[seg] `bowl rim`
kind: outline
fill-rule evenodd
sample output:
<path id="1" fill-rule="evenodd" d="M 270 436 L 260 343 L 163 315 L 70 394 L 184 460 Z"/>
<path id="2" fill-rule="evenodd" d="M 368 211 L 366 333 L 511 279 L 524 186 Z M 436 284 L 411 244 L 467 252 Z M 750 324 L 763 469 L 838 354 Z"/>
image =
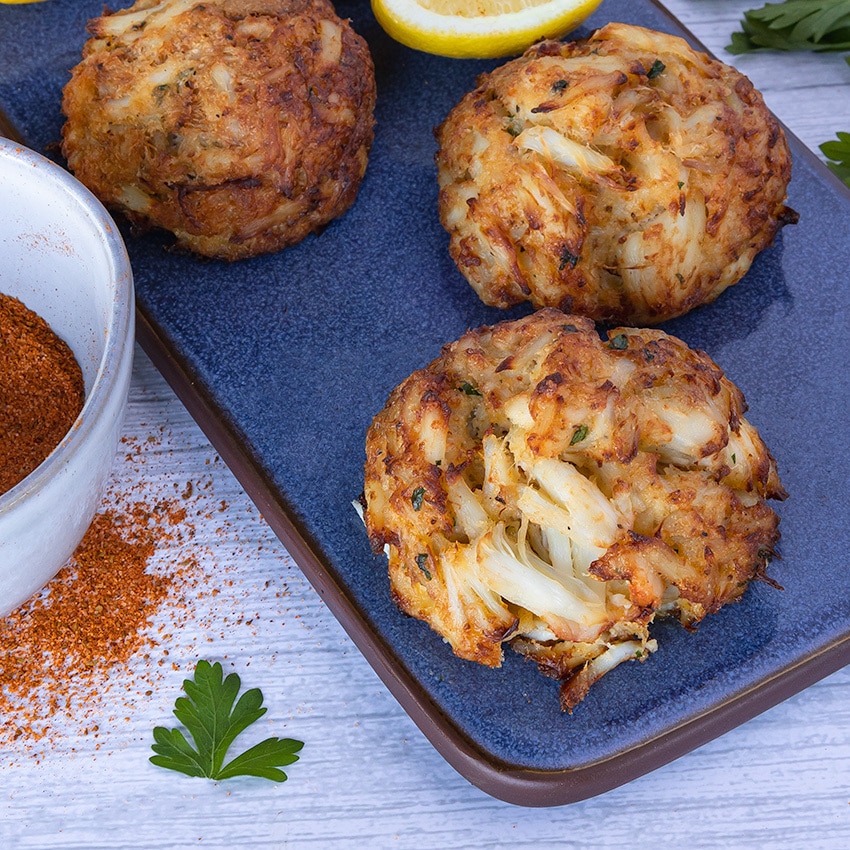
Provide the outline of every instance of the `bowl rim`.
<path id="1" fill-rule="evenodd" d="M 45 459 L 21 481 L 0 496 L 0 519 L 21 502 L 42 490 L 71 459 L 90 434 L 107 403 L 110 389 L 120 376 L 119 366 L 128 348 L 132 351 L 135 336 L 134 329 L 135 304 L 133 275 L 125 244 L 116 223 L 97 197 L 63 167 L 39 153 L 10 139 L 0 137 L 0 159 L 19 162 L 23 168 L 31 168 L 43 183 L 50 184 L 75 206 L 100 236 L 109 266 L 110 276 L 115 283 L 106 331 L 104 351 L 82 409 L 63 438 Z"/>

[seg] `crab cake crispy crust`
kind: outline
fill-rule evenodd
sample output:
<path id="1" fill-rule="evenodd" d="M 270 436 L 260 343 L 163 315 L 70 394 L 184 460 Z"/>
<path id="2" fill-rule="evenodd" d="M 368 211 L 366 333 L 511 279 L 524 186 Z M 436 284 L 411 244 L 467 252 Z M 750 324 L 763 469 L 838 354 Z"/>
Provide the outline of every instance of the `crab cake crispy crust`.
<path id="1" fill-rule="evenodd" d="M 625 659 L 644 658 L 656 647 L 647 630 L 656 616 L 673 615 L 688 627 L 742 595 L 751 579 L 761 577 L 779 537 L 777 516 L 765 500 L 785 497 L 774 461 L 755 429 L 744 417 L 744 397 L 707 355 L 658 330 L 617 329 L 602 341 L 590 320 L 545 309 L 527 318 L 470 331 L 395 389 L 369 429 L 366 444 L 364 518 L 373 550 L 387 552 L 392 593 L 402 610 L 429 623 L 462 658 L 498 667 L 505 642 L 561 681 L 562 707 L 572 710 L 595 680 Z"/>
<path id="2" fill-rule="evenodd" d="M 481 77 L 475 90 L 465 96 L 437 130 L 441 220 L 450 235 L 450 254 L 485 304 L 503 308 L 528 300 L 536 307 L 551 306 L 604 321 L 635 325 L 654 324 L 709 302 L 744 275 L 757 253 L 770 244 L 782 225 L 797 218 L 784 204 L 791 171 L 789 150 L 782 129 L 748 79 L 734 69 L 691 49 L 683 39 L 632 26 L 611 23 L 583 41 L 538 43 L 520 57 Z"/>
<path id="3" fill-rule="evenodd" d="M 63 152 L 73 173 L 111 208 L 122 210 L 137 227 L 162 227 L 174 233 L 180 246 L 203 255 L 232 260 L 281 249 L 322 228 L 352 205 L 364 174 L 373 137 L 373 113 L 376 95 L 372 60 L 364 40 L 323 0 L 141 0 L 129 9 L 95 19 L 89 25 L 91 36 L 64 92 Z"/>

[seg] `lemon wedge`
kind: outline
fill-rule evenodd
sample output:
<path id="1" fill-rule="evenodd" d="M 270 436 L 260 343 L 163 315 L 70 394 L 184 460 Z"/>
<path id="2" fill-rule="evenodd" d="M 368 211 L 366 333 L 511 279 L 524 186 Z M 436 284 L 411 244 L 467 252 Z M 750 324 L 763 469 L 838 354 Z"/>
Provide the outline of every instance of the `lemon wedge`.
<path id="1" fill-rule="evenodd" d="M 599 5 L 602 0 L 371 0 L 372 9 L 378 22 L 391 37 L 402 44 L 424 52 L 457 58 L 493 58 L 519 54 L 540 38 L 560 38 L 583 22 Z"/>

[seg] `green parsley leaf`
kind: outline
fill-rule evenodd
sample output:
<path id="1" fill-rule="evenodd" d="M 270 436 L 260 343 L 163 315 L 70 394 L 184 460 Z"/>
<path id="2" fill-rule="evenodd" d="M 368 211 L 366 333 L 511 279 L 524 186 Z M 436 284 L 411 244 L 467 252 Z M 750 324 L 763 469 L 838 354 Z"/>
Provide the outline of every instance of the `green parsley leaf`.
<path id="1" fill-rule="evenodd" d="M 573 434 L 569 445 L 572 446 L 586 439 L 589 429 L 585 423 L 576 428 Z"/>
<path id="2" fill-rule="evenodd" d="M 567 246 L 564 246 L 561 253 L 560 257 L 559 270 L 563 270 L 568 264 L 571 268 L 575 268 L 580 258 L 578 255 L 573 254 Z"/>
<path id="3" fill-rule="evenodd" d="M 628 337 L 624 334 L 618 334 L 609 340 L 609 347 L 616 350 L 624 350 L 628 348 Z"/>
<path id="4" fill-rule="evenodd" d="M 666 68 L 665 64 L 659 59 L 655 59 L 651 67 L 647 73 L 647 78 L 650 80 L 657 78 Z"/>
<path id="5" fill-rule="evenodd" d="M 820 51 L 835 51 L 850 50 L 850 0 L 786 0 L 778 3 L 768 3 L 759 8 L 746 11 L 741 22 L 742 32 L 732 33 L 731 44 L 726 48 L 730 53 L 739 54 L 765 49 L 791 51 L 805 50 Z"/>
<path id="6" fill-rule="evenodd" d="M 461 391 L 467 395 L 472 396 L 480 396 L 482 395 L 480 391 L 468 381 L 465 381 L 457 388 Z"/>
<path id="7" fill-rule="evenodd" d="M 820 145 L 820 149 L 830 162 L 827 163 L 830 168 L 846 185 L 850 186 L 850 132 L 838 132 L 836 140 L 828 141 Z"/>
<path id="8" fill-rule="evenodd" d="M 411 500 L 412 506 L 415 511 L 420 511 L 422 507 L 424 499 L 425 491 L 423 487 L 419 486 L 414 489 L 412 493 Z"/>
<path id="9" fill-rule="evenodd" d="M 236 701 L 241 685 L 239 676 L 232 672 L 224 678 L 221 663 L 202 660 L 197 663 L 193 679 L 184 680 L 183 687 L 187 696 L 177 698 L 173 713 L 192 737 L 194 747 L 180 729 L 157 727 L 153 730 L 154 743 L 152 747 L 155 754 L 149 761 L 155 765 L 191 776 L 220 780 L 240 776 L 254 776 L 281 782 L 288 778 L 279 768 L 296 762 L 303 743 L 292 739 L 268 738 L 225 763 L 226 754 L 238 735 L 267 712 L 262 706 L 263 696 L 258 688 L 247 690 Z"/>
<path id="10" fill-rule="evenodd" d="M 429 581 L 433 578 L 427 567 L 428 559 L 428 553 L 421 553 L 416 556 L 416 563 L 418 567 L 422 572 L 427 580 Z"/>
<path id="11" fill-rule="evenodd" d="M 524 127 L 522 120 L 516 116 L 512 116 L 508 120 L 507 126 L 505 128 L 506 132 L 513 137 L 516 137 L 523 131 Z"/>

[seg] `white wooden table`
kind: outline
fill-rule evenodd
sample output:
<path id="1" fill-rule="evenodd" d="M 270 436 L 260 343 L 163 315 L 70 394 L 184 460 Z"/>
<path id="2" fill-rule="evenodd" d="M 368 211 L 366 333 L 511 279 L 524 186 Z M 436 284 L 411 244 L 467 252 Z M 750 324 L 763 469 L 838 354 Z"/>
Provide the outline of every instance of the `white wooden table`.
<path id="1" fill-rule="evenodd" d="M 172 636 L 165 644 L 178 669 L 158 668 L 154 693 L 145 697 L 136 684 L 147 663 L 137 659 L 129 670 L 117 670 L 95 710 L 101 714 L 98 734 L 85 736 L 69 722 L 38 761 L 16 746 L 0 753 L 0 848 L 229 848 L 238 846 L 276 848 L 637 848 L 659 846 L 698 848 L 850 848 L 850 670 L 845 669 L 715 741 L 665 767 L 602 796 L 558 809 L 522 809 L 494 800 L 468 784 L 445 763 L 392 698 L 313 591 L 213 449 L 145 356 L 138 350 L 125 431 L 133 452 L 118 452 L 113 492 L 171 498 L 193 482 L 193 540 L 166 546 L 159 555 L 166 560 L 194 556 L 221 593 L 214 599 L 199 588 L 190 616 L 178 624 L 160 623 Z M 269 711 L 257 735 L 293 736 L 306 742 L 301 761 L 289 768 L 289 781 L 278 786 L 258 779 L 213 783 L 163 771 L 147 764 L 153 725 L 172 724 L 170 709 L 197 657 L 217 659 L 241 674 L 246 685 L 262 687 Z M 786 125 L 812 148 L 850 126 L 850 68 L 841 55 L 763 55 L 731 57 L 723 51 L 744 10 L 760 4 L 737 0 L 669 0 L 668 7 L 714 52 L 748 74 Z"/>

